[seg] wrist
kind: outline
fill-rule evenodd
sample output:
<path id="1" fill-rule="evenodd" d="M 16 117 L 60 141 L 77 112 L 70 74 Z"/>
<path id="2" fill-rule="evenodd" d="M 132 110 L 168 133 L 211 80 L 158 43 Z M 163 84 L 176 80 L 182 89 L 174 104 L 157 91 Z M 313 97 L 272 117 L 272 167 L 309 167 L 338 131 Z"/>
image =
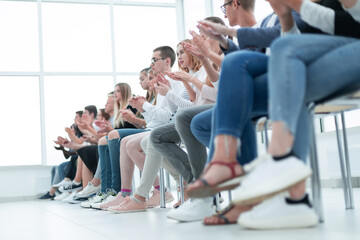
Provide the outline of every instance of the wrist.
<path id="1" fill-rule="evenodd" d="M 224 50 L 228 50 L 229 46 L 229 44 L 228 39 L 223 36 L 222 36 L 221 40 L 219 42 L 221 46 Z"/>

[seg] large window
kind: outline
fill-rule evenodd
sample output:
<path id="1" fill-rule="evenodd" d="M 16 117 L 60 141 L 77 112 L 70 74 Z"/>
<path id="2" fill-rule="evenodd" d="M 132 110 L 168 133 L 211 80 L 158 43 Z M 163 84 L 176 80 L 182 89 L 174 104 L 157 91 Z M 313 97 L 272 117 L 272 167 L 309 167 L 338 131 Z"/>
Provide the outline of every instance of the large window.
<path id="1" fill-rule="evenodd" d="M 74 121 L 75 112 L 89 105 L 95 105 L 99 108 L 103 108 L 106 102 L 108 93 L 113 90 L 116 82 L 128 82 L 134 95 L 145 95 L 145 91 L 139 86 L 138 74 L 144 67 L 149 67 L 153 49 L 162 45 L 168 45 L 175 48 L 178 41 L 177 18 L 176 0 L 97 1 L 93 0 L 55 0 L 43 1 L 28 0 L 24 1 L 0 1 L 0 93 L 1 99 L 0 106 L 3 113 L 0 123 L 3 128 L 3 136 L 0 141 L 3 150 L 0 166 L 17 165 L 36 165 L 43 164 L 56 165 L 65 160 L 61 153 L 53 148 L 57 136 L 66 136 L 64 128 L 70 126 Z"/>
<path id="2" fill-rule="evenodd" d="M 38 31 L 37 4 L 30 2 L 18 2 L 0 1 L 0 31 L 1 35 L 0 40 L 0 71 L 39 71 L 39 56 Z"/>
<path id="3" fill-rule="evenodd" d="M 1 115 L 0 119 L 1 133 L 0 141 L 1 151 L 0 166 L 13 165 L 36 165 L 42 163 L 41 152 L 41 132 L 39 100 L 39 77 L 34 77 L 0 76 L 0 92 L 1 102 L 0 100 Z"/>

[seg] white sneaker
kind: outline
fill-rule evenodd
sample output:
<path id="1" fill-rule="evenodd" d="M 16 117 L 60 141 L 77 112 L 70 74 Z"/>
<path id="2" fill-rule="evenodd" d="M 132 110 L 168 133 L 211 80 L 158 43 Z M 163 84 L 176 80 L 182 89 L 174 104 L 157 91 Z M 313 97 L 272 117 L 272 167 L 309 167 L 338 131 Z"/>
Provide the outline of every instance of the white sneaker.
<path id="1" fill-rule="evenodd" d="M 74 191 L 70 193 L 70 195 L 62 200 L 64 202 L 72 203 L 74 197 L 75 197 L 77 193 L 78 192 Z"/>
<path id="2" fill-rule="evenodd" d="M 264 201 L 264 202 L 254 207 L 250 211 L 240 214 L 238 219 L 238 223 L 242 226 L 247 228 L 258 229 L 274 229 L 297 228 L 305 228 L 315 226 L 318 222 L 318 218 L 314 211 L 312 207 L 305 203 L 289 204 L 286 201 L 284 194 L 281 194 L 274 197 Z"/>
<path id="3" fill-rule="evenodd" d="M 71 180 L 67 180 L 63 179 L 62 181 L 56 184 L 52 185 L 52 187 L 57 188 L 61 187 L 62 186 L 67 186 L 71 185 L 72 181 Z"/>
<path id="4" fill-rule="evenodd" d="M 181 222 L 202 221 L 205 217 L 209 217 L 215 213 L 215 209 L 213 208 L 212 201 L 205 201 L 202 199 L 190 199 L 181 205 L 179 207 L 168 212 L 167 217 Z"/>
<path id="5" fill-rule="evenodd" d="M 98 192 L 96 195 L 90 198 L 86 201 L 81 202 L 80 206 L 84 208 L 91 208 L 91 204 L 98 203 L 96 202 L 101 202 L 106 196 L 106 194 L 101 192 Z"/>
<path id="6" fill-rule="evenodd" d="M 60 194 L 55 197 L 54 200 L 56 200 L 60 201 L 68 197 L 70 194 L 69 192 L 64 192 Z"/>
<path id="7" fill-rule="evenodd" d="M 304 180 L 312 174 L 312 170 L 299 159 L 293 156 L 287 158 L 276 162 L 270 155 L 267 154 L 259 157 L 266 159 L 260 161 L 259 165 L 254 168 L 251 172 L 246 175 L 240 186 L 233 191 L 233 198 L 236 205 L 247 205 L 257 203 L 275 195 L 276 194 L 286 190 L 292 186 Z"/>
<path id="8" fill-rule="evenodd" d="M 97 209 L 101 209 L 100 206 L 101 205 L 109 202 L 114 200 L 116 197 L 116 192 L 112 190 L 108 190 L 105 196 L 101 201 L 94 203 L 91 204 L 91 208 Z"/>
<path id="9" fill-rule="evenodd" d="M 76 198 L 87 198 L 93 195 L 98 192 L 101 188 L 101 185 L 97 186 L 94 186 L 90 181 L 88 184 L 82 191 L 78 192 Z"/>

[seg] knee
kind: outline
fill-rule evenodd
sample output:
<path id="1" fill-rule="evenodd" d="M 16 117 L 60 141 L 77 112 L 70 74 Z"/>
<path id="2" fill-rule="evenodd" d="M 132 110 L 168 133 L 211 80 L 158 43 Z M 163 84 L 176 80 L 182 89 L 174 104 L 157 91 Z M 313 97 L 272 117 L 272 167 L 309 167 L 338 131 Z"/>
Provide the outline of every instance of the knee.
<path id="1" fill-rule="evenodd" d="M 180 128 L 185 125 L 189 125 L 191 121 L 192 117 L 193 116 L 190 116 L 186 110 L 187 109 L 182 109 L 177 112 L 175 116 L 175 124 L 176 130 L 179 130 L 179 126 Z"/>
<path id="2" fill-rule="evenodd" d="M 118 139 L 120 136 L 118 131 L 116 130 L 112 130 L 108 135 L 109 140 L 116 139 Z"/>
<path id="3" fill-rule="evenodd" d="M 126 151 L 129 152 L 135 151 L 139 146 L 138 147 L 138 143 L 139 142 L 135 141 L 135 139 L 130 139 L 132 140 L 129 140 L 125 142 L 124 143 L 126 147 Z"/>
<path id="4" fill-rule="evenodd" d="M 151 131 L 151 133 L 149 137 L 149 139 L 151 143 L 152 144 L 154 145 L 161 144 L 160 137 L 160 133 L 155 127 L 155 129 Z"/>
<path id="5" fill-rule="evenodd" d="M 284 53 L 290 54 L 291 53 L 296 49 L 303 48 L 297 44 L 296 45 L 297 41 L 293 41 L 297 39 L 298 38 L 293 38 L 296 36 L 289 36 L 285 38 L 279 38 L 275 40 L 274 41 L 271 45 L 271 53 L 272 57 L 275 53 L 275 55 L 281 54 L 279 55 L 284 55 Z"/>
<path id="6" fill-rule="evenodd" d="M 107 145 L 108 143 L 106 137 L 104 136 L 105 137 L 101 137 L 98 142 L 98 145 Z"/>
<path id="7" fill-rule="evenodd" d="M 146 152 L 148 141 L 149 137 L 146 137 L 142 139 L 140 143 L 141 149 L 142 147 L 143 152 Z"/>

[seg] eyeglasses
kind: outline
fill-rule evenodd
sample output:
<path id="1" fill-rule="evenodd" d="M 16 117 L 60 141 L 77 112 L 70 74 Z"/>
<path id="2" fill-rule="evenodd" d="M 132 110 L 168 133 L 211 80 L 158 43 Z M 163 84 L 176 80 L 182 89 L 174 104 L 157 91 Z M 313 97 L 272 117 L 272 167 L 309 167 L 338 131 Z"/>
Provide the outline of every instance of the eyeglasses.
<path id="1" fill-rule="evenodd" d="M 234 1 L 232 0 L 226 3 L 220 7 L 223 13 L 226 14 L 226 5 L 230 4 Z"/>
<path id="2" fill-rule="evenodd" d="M 157 58 L 153 57 L 151 60 L 151 64 L 155 64 L 158 60 L 163 60 L 167 58 Z"/>

